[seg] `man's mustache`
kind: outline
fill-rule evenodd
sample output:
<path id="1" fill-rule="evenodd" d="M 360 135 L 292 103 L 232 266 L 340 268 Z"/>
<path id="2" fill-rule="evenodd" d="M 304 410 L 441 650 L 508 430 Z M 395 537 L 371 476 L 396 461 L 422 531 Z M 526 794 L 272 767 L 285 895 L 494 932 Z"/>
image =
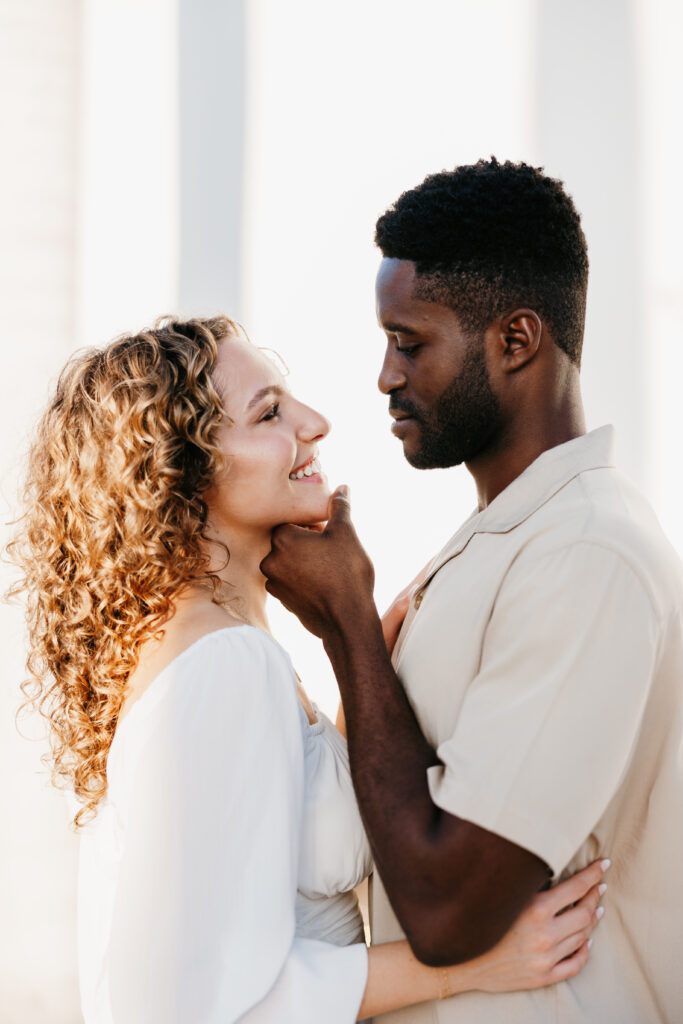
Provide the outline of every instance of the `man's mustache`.
<path id="1" fill-rule="evenodd" d="M 389 404 L 389 412 L 400 412 L 407 416 L 417 419 L 421 419 L 420 412 L 416 406 L 408 399 L 395 397 L 391 394 Z"/>

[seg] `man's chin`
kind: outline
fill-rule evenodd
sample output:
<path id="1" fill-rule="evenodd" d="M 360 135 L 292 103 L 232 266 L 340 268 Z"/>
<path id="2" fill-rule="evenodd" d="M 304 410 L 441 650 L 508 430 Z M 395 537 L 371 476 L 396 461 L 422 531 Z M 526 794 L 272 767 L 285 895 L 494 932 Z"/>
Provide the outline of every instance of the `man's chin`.
<path id="1" fill-rule="evenodd" d="M 416 429 L 417 423 L 413 420 L 411 423 L 412 430 L 404 435 L 401 439 L 403 455 L 407 462 L 414 468 L 429 468 L 425 465 L 422 451 L 422 447 L 420 443 L 420 430 Z M 407 421 L 398 421 L 402 424 Z"/>
<path id="2" fill-rule="evenodd" d="M 411 467 L 421 470 L 440 469 L 450 468 L 462 464 L 465 460 L 458 454 L 440 454 L 418 446 L 411 447 L 407 446 L 405 442 L 403 448 L 405 458 Z"/>
<path id="3" fill-rule="evenodd" d="M 435 467 L 429 457 L 428 453 L 424 452 L 421 446 L 415 443 L 411 444 L 406 439 L 403 443 L 403 451 L 404 457 L 411 467 L 418 469 L 430 469 Z"/>
<path id="4" fill-rule="evenodd" d="M 421 470 L 436 468 L 432 463 L 427 460 L 425 460 L 420 452 L 406 453 L 404 450 L 404 456 L 411 467 Z"/>

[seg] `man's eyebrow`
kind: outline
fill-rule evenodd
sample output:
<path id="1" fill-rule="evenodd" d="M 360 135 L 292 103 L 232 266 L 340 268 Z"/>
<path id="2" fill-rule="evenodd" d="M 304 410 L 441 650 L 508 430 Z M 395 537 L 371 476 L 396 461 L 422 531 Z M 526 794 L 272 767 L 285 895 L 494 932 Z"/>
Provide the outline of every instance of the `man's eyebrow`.
<path id="1" fill-rule="evenodd" d="M 407 335 L 416 335 L 418 332 L 406 326 L 399 323 L 381 323 L 382 328 L 386 333 L 397 334 L 399 333 Z"/>
<path id="2" fill-rule="evenodd" d="M 249 411 L 258 404 L 266 397 L 270 395 L 278 397 L 285 394 L 285 389 L 276 385 L 269 385 L 257 391 L 250 401 L 247 407 L 247 411 Z"/>

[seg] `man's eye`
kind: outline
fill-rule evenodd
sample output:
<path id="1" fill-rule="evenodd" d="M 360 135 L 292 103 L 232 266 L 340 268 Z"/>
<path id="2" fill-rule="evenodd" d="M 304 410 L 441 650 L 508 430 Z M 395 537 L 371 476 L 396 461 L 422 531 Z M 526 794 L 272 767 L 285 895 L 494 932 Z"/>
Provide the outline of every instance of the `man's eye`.
<path id="1" fill-rule="evenodd" d="M 417 351 L 420 347 L 419 343 L 411 346 L 401 346 L 397 345 L 397 351 L 411 358 Z"/>
<path id="2" fill-rule="evenodd" d="M 261 421 L 266 421 L 274 419 L 278 416 L 280 407 L 279 403 L 274 403 L 263 417 Z"/>

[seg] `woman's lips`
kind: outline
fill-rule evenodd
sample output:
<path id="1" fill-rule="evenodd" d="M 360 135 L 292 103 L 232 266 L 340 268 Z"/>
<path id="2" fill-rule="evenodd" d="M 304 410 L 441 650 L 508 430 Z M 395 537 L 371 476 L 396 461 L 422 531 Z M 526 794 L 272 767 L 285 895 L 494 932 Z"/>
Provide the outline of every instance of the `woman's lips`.
<path id="1" fill-rule="evenodd" d="M 291 481 L 298 484 L 319 484 L 324 483 L 323 477 L 320 473 L 316 473 L 309 476 L 305 476 L 301 478 L 295 478 Z"/>
<path id="2" fill-rule="evenodd" d="M 307 482 L 318 483 L 322 482 L 321 468 L 318 457 L 315 456 L 289 474 L 290 481 L 299 482 Z"/>

